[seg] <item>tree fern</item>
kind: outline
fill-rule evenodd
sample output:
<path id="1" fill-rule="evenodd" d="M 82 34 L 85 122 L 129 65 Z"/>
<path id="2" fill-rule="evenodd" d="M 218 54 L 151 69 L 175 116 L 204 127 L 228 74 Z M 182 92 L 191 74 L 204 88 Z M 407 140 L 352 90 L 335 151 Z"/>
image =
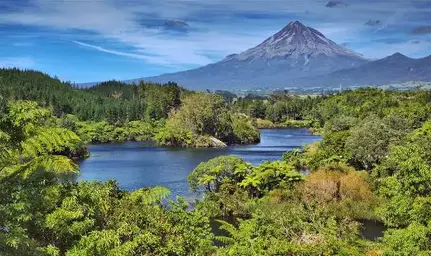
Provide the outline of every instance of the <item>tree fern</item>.
<path id="1" fill-rule="evenodd" d="M 214 239 L 226 245 L 233 244 L 235 243 L 235 239 L 232 238 L 227 236 L 215 236 Z"/>
<path id="2" fill-rule="evenodd" d="M 39 107 L 37 103 L 32 101 L 19 101 L 9 104 L 9 112 L 7 115 L 9 119 L 13 120 L 13 125 L 18 127 L 23 126 L 28 123 L 39 123 L 44 121 L 51 116 L 51 112 L 47 109 Z"/>
<path id="3" fill-rule="evenodd" d="M 33 136 L 21 142 L 21 146 L 23 150 L 23 155 L 31 157 L 64 151 L 67 148 L 72 148 L 79 144 L 80 140 L 78 136 L 73 132 L 63 128 L 51 127 L 45 127 L 42 129 L 38 129 L 38 132 Z"/>
<path id="4" fill-rule="evenodd" d="M 139 189 L 131 193 L 130 197 L 133 201 L 142 203 L 147 205 L 159 202 L 169 196 L 170 192 L 170 190 L 164 187 L 157 186 L 155 187 L 150 189 L 146 188 Z"/>
<path id="5" fill-rule="evenodd" d="M 43 171 L 61 174 L 78 171 L 78 166 L 66 156 L 82 145 L 81 141 L 77 135 L 71 131 L 64 128 L 55 127 L 47 121 L 51 116 L 50 111 L 37 106 L 37 103 L 28 101 L 18 101 L 8 105 L 8 112 L 0 121 L 0 153 L 0 181 L 5 178 L 18 174 L 22 174 L 24 178 L 29 176 L 32 172 Z"/>
<path id="6" fill-rule="evenodd" d="M 72 173 L 77 173 L 79 169 L 78 165 L 69 158 L 65 156 L 55 155 L 45 156 L 38 157 L 34 159 L 30 162 L 26 171 L 26 176 L 30 173 L 41 169 L 47 172 L 51 172 L 57 174 L 64 174 L 74 172 Z"/>
<path id="7" fill-rule="evenodd" d="M 237 236 L 238 238 L 239 233 L 238 229 L 232 224 L 226 221 L 222 220 L 214 220 L 217 222 L 221 224 L 222 225 L 218 228 L 225 231 L 231 236 L 215 236 L 215 239 L 223 243 L 224 244 L 231 244 L 235 243 Z"/>
<path id="8" fill-rule="evenodd" d="M 10 140 L 10 135 L 5 132 L 1 130 L 0 131 L 0 145 L 1 145 L 5 143 Z"/>

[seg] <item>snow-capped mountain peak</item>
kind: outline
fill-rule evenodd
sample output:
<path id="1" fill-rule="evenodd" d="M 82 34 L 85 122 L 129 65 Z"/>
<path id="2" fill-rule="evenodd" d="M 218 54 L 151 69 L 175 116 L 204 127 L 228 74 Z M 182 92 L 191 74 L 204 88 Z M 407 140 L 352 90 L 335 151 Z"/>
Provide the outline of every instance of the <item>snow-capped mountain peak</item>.
<path id="1" fill-rule="evenodd" d="M 282 87 L 294 84 L 304 78 L 329 74 L 337 70 L 359 67 L 369 62 L 360 55 L 337 44 L 315 29 L 307 26 L 298 21 L 288 23 L 285 27 L 256 46 L 239 54 L 230 54 L 221 61 L 191 70 L 147 78 L 147 80 L 156 82 L 175 81 L 191 88 L 199 87 L 225 89 L 259 87 Z"/>
<path id="2" fill-rule="evenodd" d="M 294 58 L 305 56 L 304 58 L 312 58 L 319 55 L 332 56 L 345 56 L 363 58 L 360 54 L 356 53 L 345 48 L 328 39 L 321 33 L 315 29 L 306 26 L 298 21 L 291 22 L 281 30 L 261 43 L 257 46 L 246 51 L 236 56 L 231 57 L 241 61 L 257 59 L 271 59 L 277 57 L 284 57 L 288 56 Z"/>

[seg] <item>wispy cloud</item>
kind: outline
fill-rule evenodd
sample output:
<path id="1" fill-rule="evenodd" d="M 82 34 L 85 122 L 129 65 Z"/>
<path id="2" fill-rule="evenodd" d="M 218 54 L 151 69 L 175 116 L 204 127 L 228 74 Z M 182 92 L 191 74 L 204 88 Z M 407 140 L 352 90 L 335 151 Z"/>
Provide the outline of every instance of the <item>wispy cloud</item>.
<path id="1" fill-rule="evenodd" d="M 29 47 L 35 45 L 31 42 L 15 42 L 17 43 L 13 43 L 12 45 L 18 47 Z"/>
<path id="2" fill-rule="evenodd" d="M 138 54 L 130 53 L 119 51 L 108 49 L 105 48 L 100 46 L 90 44 L 81 42 L 79 41 L 72 41 L 75 43 L 82 46 L 93 49 L 99 51 L 120 56 L 133 58 L 147 61 L 152 62 L 163 65 L 167 65 L 168 63 L 164 61 L 161 61 L 161 59 L 156 57 L 147 56 L 142 54 Z"/>
<path id="3" fill-rule="evenodd" d="M 394 14 L 390 16 L 382 23 L 380 27 L 375 30 L 375 32 L 378 32 L 386 28 L 391 25 L 396 23 L 397 21 L 402 20 L 402 18 L 405 12 L 405 10 L 401 9 L 397 9 Z"/>

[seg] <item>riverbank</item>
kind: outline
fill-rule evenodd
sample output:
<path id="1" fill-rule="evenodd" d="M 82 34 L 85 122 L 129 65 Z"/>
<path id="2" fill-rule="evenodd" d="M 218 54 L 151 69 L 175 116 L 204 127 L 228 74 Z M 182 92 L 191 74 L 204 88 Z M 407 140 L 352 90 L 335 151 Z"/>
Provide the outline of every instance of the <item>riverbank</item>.
<path id="1" fill-rule="evenodd" d="M 269 120 L 258 118 L 254 120 L 255 124 L 255 126 L 259 129 L 266 129 L 287 128 L 309 128 L 313 126 L 313 121 L 311 120 L 286 120 L 285 122 L 281 123 L 275 123 Z"/>

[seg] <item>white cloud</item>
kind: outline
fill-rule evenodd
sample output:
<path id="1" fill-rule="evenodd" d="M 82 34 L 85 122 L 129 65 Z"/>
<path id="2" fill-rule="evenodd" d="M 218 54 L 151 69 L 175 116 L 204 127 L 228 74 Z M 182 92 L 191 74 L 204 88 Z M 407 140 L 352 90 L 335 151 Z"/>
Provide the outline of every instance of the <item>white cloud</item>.
<path id="1" fill-rule="evenodd" d="M 131 16 L 129 12 L 123 10 L 112 5 L 110 1 L 99 1 L 95 0 L 77 1 L 58 1 L 32 0 L 27 7 L 17 12 L 2 14 L 1 19 L 5 22 L 10 22 L 18 24 L 32 25 L 36 25 L 59 29 L 79 29 L 92 31 L 102 33 L 108 33 L 127 28 L 130 28 L 135 25 L 134 20 L 134 16 Z"/>
<path id="2" fill-rule="evenodd" d="M 162 33 L 158 30 L 142 27 L 139 23 L 139 18 L 146 17 L 137 11 L 144 10 L 144 6 L 133 7 L 129 6 L 119 7 L 109 1 L 63 1 L 65 2 L 37 0 L 32 3 L 37 6 L 36 10 L 30 7 L 17 13 L 9 13 L 2 15 L 1 19 L 6 23 L 33 25 L 52 28 L 62 31 L 73 29 L 78 29 L 94 33 L 98 36 L 118 41 L 137 49 L 137 53 L 127 53 L 114 50 L 101 46 L 89 45 L 85 46 L 104 52 L 142 60 L 151 63 L 171 66 L 190 65 L 205 65 L 214 61 L 206 55 L 214 54 L 220 57 L 228 54 L 235 50 L 243 50 L 240 46 L 250 40 L 249 36 L 236 36 L 234 31 L 228 32 L 227 35 L 216 31 L 207 32 L 203 31 L 191 33 L 183 37 L 178 37 Z M 159 8 L 150 6 L 144 11 L 151 12 Z M 174 10 L 175 8 L 167 8 Z"/>
<path id="3" fill-rule="evenodd" d="M 297 0 L 285 1 L 275 0 L 259 1 L 255 0 L 243 1 L 165 0 L 149 0 L 144 2 L 132 1 L 94 0 L 77 1 L 65 0 L 60 1 L 30 0 L 30 4 L 18 11 L 0 14 L 0 23 L 33 25 L 67 32 L 77 30 L 93 34 L 101 41 L 108 38 L 137 49 L 133 52 L 116 51 L 100 44 L 94 45 L 83 43 L 84 39 L 77 35 L 74 39 L 76 44 L 107 53 L 141 60 L 153 64 L 178 67 L 184 65 L 205 65 L 232 53 L 238 53 L 256 45 L 289 22 L 292 16 L 320 30 L 329 38 L 339 43 L 361 41 L 365 32 L 363 24 L 370 19 L 378 19 L 385 23 L 381 30 L 387 26 L 407 22 L 407 16 L 411 17 L 418 10 L 411 1 L 349 1 L 349 6 L 341 8 L 325 8 L 325 1 L 307 1 Z M 187 20 L 193 30 L 181 36 L 177 36 L 154 29 L 145 28 L 140 22 L 144 18 L 173 19 Z M 240 16 L 245 13 L 259 13 L 277 17 L 269 20 L 247 19 Z M 365 54 L 380 53 L 367 48 L 353 49 Z M 400 12 L 404 15 L 393 15 Z M 421 7 L 420 12 L 427 9 Z"/>

